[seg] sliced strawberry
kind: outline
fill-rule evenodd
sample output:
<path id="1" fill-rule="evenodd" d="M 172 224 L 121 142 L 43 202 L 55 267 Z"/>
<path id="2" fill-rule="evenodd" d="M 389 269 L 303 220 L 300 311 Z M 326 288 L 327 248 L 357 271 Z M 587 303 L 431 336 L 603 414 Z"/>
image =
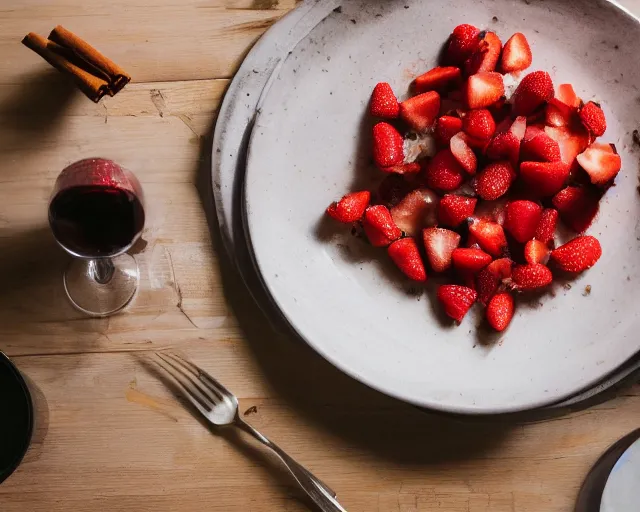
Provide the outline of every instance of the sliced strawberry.
<path id="1" fill-rule="evenodd" d="M 546 107 L 545 112 L 545 123 L 547 126 L 558 127 L 563 127 L 571 125 L 573 116 L 574 114 L 568 106 L 555 104 L 550 102 Z"/>
<path id="2" fill-rule="evenodd" d="M 478 109 L 476 110 L 472 110 L 463 118 L 463 129 L 466 134 L 477 139 L 487 139 L 491 138 L 495 131 L 496 125 L 492 115 L 488 109 Z"/>
<path id="3" fill-rule="evenodd" d="M 598 186 L 604 186 L 610 183 L 616 176 L 621 168 L 621 157 L 613 151 L 611 144 L 593 143 L 582 153 L 576 157 L 578 163 L 588 174 L 592 183 Z"/>
<path id="4" fill-rule="evenodd" d="M 593 266 L 598 261 L 602 254 L 601 246 L 598 240 L 592 236 L 580 236 L 552 251 L 551 258 L 562 270 L 575 273 L 581 272 Z"/>
<path id="5" fill-rule="evenodd" d="M 569 174 L 569 168 L 564 162 L 522 162 L 520 166 L 520 177 L 527 187 L 529 191 L 539 197 L 545 197 L 553 195 L 562 188 Z"/>
<path id="6" fill-rule="evenodd" d="M 477 293 L 472 289 L 468 287 L 457 285 L 443 285 L 438 288 L 437 294 L 438 300 L 443 304 L 446 314 L 453 319 L 460 323 L 477 298 Z"/>
<path id="7" fill-rule="evenodd" d="M 494 72 L 497 66 L 502 48 L 502 44 L 498 36 L 494 32 L 484 31 L 478 35 L 479 41 L 478 45 L 469 58 L 465 62 L 464 68 L 467 76 L 482 72 Z"/>
<path id="8" fill-rule="evenodd" d="M 438 196 L 432 191 L 428 189 L 418 189 L 408 193 L 398 204 L 391 209 L 391 215 L 396 225 L 407 235 L 416 237 L 420 235 L 422 229 L 436 224 L 436 210 L 438 202 Z"/>
<path id="9" fill-rule="evenodd" d="M 364 230 L 371 244 L 376 247 L 385 247 L 402 236 L 402 232 L 395 224 L 388 209 L 382 205 L 369 206 L 365 211 L 363 221 L 362 221 Z"/>
<path id="10" fill-rule="evenodd" d="M 380 82 L 375 87 L 372 93 L 370 104 L 370 111 L 371 115 L 388 119 L 398 118 L 399 112 L 399 103 L 390 85 L 385 82 Z"/>
<path id="11" fill-rule="evenodd" d="M 521 144 L 520 153 L 520 159 L 523 161 L 546 162 L 555 162 L 561 160 L 561 155 L 558 143 L 543 131 L 539 131 L 541 132 Z"/>
<path id="12" fill-rule="evenodd" d="M 511 277 L 516 289 L 523 291 L 539 289 L 549 285 L 552 281 L 553 277 L 551 272 L 545 265 L 539 264 L 528 264 L 516 266 L 513 270 Z"/>
<path id="13" fill-rule="evenodd" d="M 486 157 L 494 161 L 501 160 L 507 160 L 514 166 L 516 166 L 519 160 L 520 146 L 521 145 L 520 141 L 515 134 L 510 131 L 496 134 L 491 140 L 486 149 Z"/>
<path id="14" fill-rule="evenodd" d="M 462 130 L 463 122 L 460 118 L 445 115 L 438 118 L 436 125 L 434 134 L 437 142 L 442 146 L 448 146 L 451 138 L 456 134 Z"/>
<path id="15" fill-rule="evenodd" d="M 547 244 L 553 240 L 555 236 L 555 232 L 559 215 L 558 211 L 553 208 L 547 208 L 542 211 L 541 218 L 535 233 L 535 239 Z"/>
<path id="16" fill-rule="evenodd" d="M 504 94 L 504 86 L 502 74 L 494 72 L 480 72 L 469 77 L 466 84 L 465 93 L 465 97 L 468 107 L 472 109 L 484 108 L 490 106 L 498 101 Z"/>
<path id="17" fill-rule="evenodd" d="M 456 189 L 461 185 L 464 178 L 464 170 L 452 153 L 450 149 L 443 149 L 436 154 L 426 166 L 426 183 L 430 188 L 444 192 L 452 191 Z"/>
<path id="18" fill-rule="evenodd" d="M 427 278 L 427 274 L 416 243 L 413 238 L 407 237 L 394 242 L 388 247 L 387 251 L 391 259 L 404 274 L 412 280 L 424 282 Z"/>
<path id="19" fill-rule="evenodd" d="M 440 105 L 440 97 L 438 93 L 434 91 L 430 91 L 425 93 L 415 96 L 404 101 L 400 104 L 400 117 L 410 126 L 415 130 L 419 132 L 423 132 L 432 126 L 439 113 Z"/>
<path id="20" fill-rule="evenodd" d="M 506 292 L 502 292 L 493 296 L 487 307 L 486 314 L 487 321 L 492 328 L 499 332 L 504 331 L 508 326 L 513 318 L 514 310 L 514 300 L 510 293 Z"/>
<path id="21" fill-rule="evenodd" d="M 524 243 L 533 238 L 540 221 L 542 212 L 542 207 L 538 204 L 534 202 L 526 200 L 517 200 L 509 203 L 506 208 L 506 215 L 504 228 L 517 242 Z"/>
<path id="22" fill-rule="evenodd" d="M 441 92 L 451 84 L 459 80 L 461 76 L 460 68 L 451 66 L 447 67 L 436 67 L 421 75 L 416 78 L 413 83 L 413 88 L 416 93 L 423 93 L 429 91 L 436 91 Z"/>
<path id="23" fill-rule="evenodd" d="M 511 277 L 513 262 L 510 258 L 499 258 L 490 263 L 486 268 L 495 275 L 501 280 L 506 279 Z"/>
<path id="24" fill-rule="evenodd" d="M 415 174 L 421 171 L 421 165 L 415 162 L 411 163 L 403 163 L 388 167 L 381 168 L 382 171 L 390 173 L 403 174 Z"/>
<path id="25" fill-rule="evenodd" d="M 505 43 L 500 60 L 500 68 L 503 73 L 509 73 L 517 71 L 521 71 L 529 67 L 532 62 L 532 53 L 528 42 L 524 34 L 520 33 L 516 33 Z"/>
<path id="26" fill-rule="evenodd" d="M 476 173 L 477 165 L 477 157 L 467 142 L 467 137 L 464 132 L 460 132 L 453 136 L 450 141 L 450 149 L 452 154 L 468 174 L 474 175 Z"/>
<path id="27" fill-rule="evenodd" d="M 545 133 L 545 128 L 535 125 L 530 125 L 526 127 L 522 140 L 521 138 L 521 143 L 525 144 L 530 141 L 534 138 L 543 133 Z"/>
<path id="28" fill-rule="evenodd" d="M 448 229 L 438 228 L 428 228 L 423 230 L 423 239 L 428 261 L 432 269 L 436 272 L 442 272 L 451 267 L 452 261 L 452 253 L 460 245 L 461 236 L 457 233 Z"/>
<path id="29" fill-rule="evenodd" d="M 400 164 L 404 161 L 403 139 L 400 133 L 391 125 L 385 122 L 379 122 L 373 128 L 373 154 L 374 160 L 377 166 L 383 168 Z"/>
<path id="30" fill-rule="evenodd" d="M 535 71 L 525 76 L 518 86 L 513 96 L 513 110 L 516 115 L 520 115 L 529 116 L 539 107 L 549 100 L 554 97 L 554 90 L 552 81 L 548 73 L 543 71 Z"/>
<path id="31" fill-rule="evenodd" d="M 503 228 L 499 224 L 489 221 L 481 219 L 475 219 L 469 227 L 469 231 L 483 250 L 495 257 L 501 257 L 507 246 L 507 242 Z"/>
<path id="32" fill-rule="evenodd" d="M 478 299 L 482 304 L 486 305 L 498 290 L 502 281 L 502 280 L 487 268 L 485 268 L 479 271 L 476 277 L 475 288 L 478 294 Z"/>
<path id="33" fill-rule="evenodd" d="M 449 38 L 449 42 L 446 52 L 446 61 L 454 65 L 459 66 L 463 64 L 471 55 L 477 47 L 480 41 L 479 37 L 480 30 L 473 26 L 468 24 L 463 24 L 456 27 L 455 28 Z"/>
<path id="34" fill-rule="evenodd" d="M 518 116 L 513 122 L 509 130 L 509 132 L 516 136 L 520 142 L 522 141 L 525 135 L 527 127 L 527 120 L 525 116 Z"/>
<path id="35" fill-rule="evenodd" d="M 582 233 L 590 226 L 598 212 L 599 208 L 599 197 L 585 187 L 579 187 L 569 186 L 559 192 L 553 197 L 552 202 L 565 224 L 577 233 Z"/>
<path id="36" fill-rule="evenodd" d="M 370 201 L 370 192 L 366 191 L 361 191 L 348 194 L 342 197 L 340 201 L 332 203 L 326 210 L 327 214 L 340 222 L 347 223 L 351 223 L 361 219 Z"/>
<path id="37" fill-rule="evenodd" d="M 544 130 L 550 137 L 558 142 L 561 155 L 561 160 L 569 166 L 573 165 L 576 156 L 584 151 L 589 146 L 590 142 L 589 134 L 585 130 L 572 127 L 548 127 Z"/>
<path id="38" fill-rule="evenodd" d="M 454 267 L 463 274 L 475 274 L 491 263 L 492 257 L 488 254 L 480 249 L 468 248 L 456 248 L 451 255 Z"/>
<path id="39" fill-rule="evenodd" d="M 590 133 L 597 137 L 603 135 L 606 130 L 606 121 L 604 113 L 598 104 L 592 101 L 588 101 L 579 112 L 579 116 L 582 123 Z"/>
<path id="40" fill-rule="evenodd" d="M 559 103 L 566 106 L 575 111 L 578 109 L 581 103 L 581 99 L 577 95 L 574 90 L 572 84 L 560 84 L 557 88 L 553 102 L 558 106 L 560 106 Z"/>
<path id="41" fill-rule="evenodd" d="M 439 201 L 437 212 L 437 217 L 440 224 L 451 227 L 458 227 L 466 219 L 472 216 L 474 212 L 477 203 L 477 199 L 458 195 L 446 195 Z"/>
<path id="42" fill-rule="evenodd" d="M 510 187 L 515 175 L 512 165 L 506 161 L 502 161 L 489 164 L 478 174 L 475 186 L 476 193 L 484 200 L 495 200 L 504 195 Z"/>
<path id="43" fill-rule="evenodd" d="M 385 177 L 383 181 L 380 184 L 377 191 L 377 201 L 385 205 L 390 208 L 400 202 L 414 187 L 402 176 L 396 173 L 392 173 Z"/>
<path id="44" fill-rule="evenodd" d="M 539 240 L 534 239 L 528 241 L 525 246 L 524 251 L 524 256 L 527 263 L 534 264 L 540 263 L 546 265 L 548 261 L 551 252 L 547 245 L 543 242 Z"/>

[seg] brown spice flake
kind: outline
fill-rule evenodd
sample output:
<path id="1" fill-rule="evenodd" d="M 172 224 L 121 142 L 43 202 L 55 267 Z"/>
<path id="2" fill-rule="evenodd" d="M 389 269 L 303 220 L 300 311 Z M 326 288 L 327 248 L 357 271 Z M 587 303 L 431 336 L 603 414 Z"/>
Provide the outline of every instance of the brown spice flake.
<path id="1" fill-rule="evenodd" d="M 258 412 L 257 405 L 256 407 L 255 405 L 250 407 L 244 412 L 244 416 L 248 416 L 252 414 L 256 414 Z"/>
<path id="2" fill-rule="evenodd" d="M 584 291 L 582 295 L 585 296 L 585 297 L 590 295 L 592 287 L 590 286 L 592 285 L 587 285 L 584 290 Z"/>

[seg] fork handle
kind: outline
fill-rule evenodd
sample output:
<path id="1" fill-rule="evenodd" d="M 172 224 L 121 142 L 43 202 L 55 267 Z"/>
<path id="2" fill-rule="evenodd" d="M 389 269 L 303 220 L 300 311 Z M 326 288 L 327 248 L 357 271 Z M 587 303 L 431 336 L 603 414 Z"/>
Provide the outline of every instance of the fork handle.
<path id="1" fill-rule="evenodd" d="M 272 450 L 282 461 L 300 486 L 320 509 L 323 512 L 348 512 L 335 500 L 335 493 L 327 486 L 310 472 L 291 457 L 278 446 L 247 423 L 240 416 L 236 416 L 235 421 L 236 425 Z"/>

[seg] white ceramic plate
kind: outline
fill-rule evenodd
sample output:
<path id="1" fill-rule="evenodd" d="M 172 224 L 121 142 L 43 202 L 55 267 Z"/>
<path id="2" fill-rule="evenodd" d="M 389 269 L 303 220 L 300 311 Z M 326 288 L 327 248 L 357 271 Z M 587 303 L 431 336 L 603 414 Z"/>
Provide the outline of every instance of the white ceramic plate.
<path id="1" fill-rule="evenodd" d="M 640 439 L 631 445 L 621 456 L 614 466 L 608 478 L 602 495 L 602 499 L 600 507 L 600 512 L 637 512 L 640 507 L 640 486 L 637 485 L 640 480 Z"/>
<path id="2" fill-rule="evenodd" d="M 637 158 L 632 152 L 631 132 L 640 113 L 635 84 L 640 82 L 640 69 L 633 42 L 640 37 L 637 21 L 609 3 L 552 1 L 514 5 L 509 1 L 455 3 L 382 1 L 344 2 L 340 13 L 333 13 L 296 46 L 282 66 L 264 102 L 251 139 L 246 182 L 246 222 L 256 261 L 268 291 L 294 328 L 312 346 L 341 369 L 376 389 L 418 405 L 454 412 L 485 413 L 517 411 L 556 402 L 592 384 L 626 361 L 640 347 L 634 332 L 640 326 L 634 304 L 637 298 L 640 205 L 636 189 Z M 326 204 L 353 187 L 370 181 L 371 175 L 359 169 L 369 149 L 364 115 L 370 90 L 377 81 L 388 80 L 397 91 L 405 90 L 413 75 L 434 66 L 439 47 L 456 24 L 464 22 L 491 28 L 505 38 L 515 31 L 526 32 L 533 46 L 533 69 L 549 69 L 556 83 L 571 81 L 585 100 L 595 96 L 603 102 L 609 123 L 606 139 L 616 143 L 626 168 L 602 204 L 600 217 L 590 230 L 600 238 L 605 253 L 597 266 L 574 281 L 572 290 L 555 289 L 555 297 L 541 297 L 542 307 L 520 307 L 508 331 L 499 342 L 483 345 L 475 332 L 480 319 L 471 313 L 457 329 L 442 321 L 427 294 L 420 297 L 384 262 L 384 257 L 348 235 L 328 236 L 333 228 L 322 220 Z M 587 283 L 593 288 L 590 296 L 581 295 Z"/>

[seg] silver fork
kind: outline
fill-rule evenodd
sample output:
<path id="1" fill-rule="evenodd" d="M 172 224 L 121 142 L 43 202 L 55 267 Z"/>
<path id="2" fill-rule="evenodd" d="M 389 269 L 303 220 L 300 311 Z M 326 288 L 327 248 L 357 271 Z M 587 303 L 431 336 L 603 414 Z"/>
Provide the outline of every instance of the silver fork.
<path id="1" fill-rule="evenodd" d="M 173 380 L 184 395 L 212 425 L 219 426 L 235 425 L 252 436 L 273 451 L 285 465 L 300 486 L 320 509 L 324 512 L 347 512 L 335 499 L 336 495 L 332 490 L 287 454 L 279 447 L 243 420 L 239 414 L 237 398 L 213 377 L 192 363 L 175 354 L 157 352 L 154 362 L 164 370 Z"/>

